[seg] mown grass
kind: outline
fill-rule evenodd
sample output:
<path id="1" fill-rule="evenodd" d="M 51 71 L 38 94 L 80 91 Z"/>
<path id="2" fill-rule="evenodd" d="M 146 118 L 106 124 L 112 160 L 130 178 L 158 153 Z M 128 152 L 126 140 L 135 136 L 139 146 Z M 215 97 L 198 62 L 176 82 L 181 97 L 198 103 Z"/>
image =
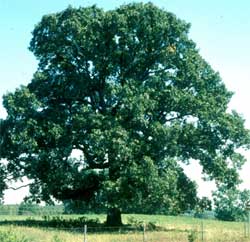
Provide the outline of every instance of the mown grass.
<path id="1" fill-rule="evenodd" d="M 196 235 L 197 239 L 196 241 L 201 241 L 201 226 L 202 220 L 189 217 L 178 216 L 142 215 L 129 214 L 127 215 L 123 215 L 123 222 L 127 224 L 133 216 L 134 220 L 145 222 L 145 223 L 152 222 L 159 226 L 163 227 L 167 231 L 153 231 L 155 232 L 146 231 L 145 236 L 147 242 L 163 242 L 167 241 L 178 242 L 188 242 L 188 236 L 192 233 Z M 9 225 L 2 225 L 0 228 L 0 234 L 7 231 L 12 233 L 17 238 L 24 238 L 27 240 L 19 240 L 22 242 L 83 242 L 83 232 L 79 230 L 32 227 Z M 209 242 L 245 242 L 250 241 L 250 239 L 244 237 L 244 223 L 236 222 L 224 222 L 213 220 L 203 220 L 204 234 L 204 241 Z M 89 242 L 138 242 L 143 241 L 143 232 L 139 229 L 135 231 L 127 231 L 125 232 L 121 230 L 113 231 L 108 232 L 108 229 L 104 230 L 99 228 L 88 228 L 89 232 L 87 236 Z M 26 216 L 0 216 L 0 221 L 23 221 L 29 217 Z M 105 215 L 85 215 L 90 219 L 94 219 L 98 218 L 101 222 L 105 222 Z M 63 219 L 77 219 L 82 215 L 63 215 Z M 42 220 L 43 218 L 39 216 L 31 218 L 35 220 Z"/>

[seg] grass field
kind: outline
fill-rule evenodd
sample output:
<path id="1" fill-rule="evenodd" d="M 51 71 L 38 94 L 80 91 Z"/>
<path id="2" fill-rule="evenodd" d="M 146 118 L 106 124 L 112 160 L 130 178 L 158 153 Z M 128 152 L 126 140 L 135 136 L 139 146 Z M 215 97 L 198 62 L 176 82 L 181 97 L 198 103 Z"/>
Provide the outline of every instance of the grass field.
<path id="1" fill-rule="evenodd" d="M 143 232 L 139 229 L 135 231 L 125 232 L 121 230 L 114 232 L 108 231 L 108 228 L 105 232 L 97 229 L 88 228 L 89 232 L 87 235 L 87 242 L 138 242 L 142 241 L 155 242 L 164 242 L 170 241 L 177 242 L 202 241 L 202 220 L 189 217 L 182 217 L 147 215 L 131 215 L 123 215 L 123 222 L 126 223 L 131 220 L 131 217 L 138 221 L 148 222 L 152 222 L 166 229 L 166 231 L 153 231 L 155 232 L 146 231 L 143 237 Z M 0 233 L 10 234 L 14 236 L 11 240 L 2 241 L 1 236 L 0 237 L 1 242 L 63 242 L 83 242 L 83 231 L 74 230 L 76 231 L 65 229 L 65 230 L 46 228 L 9 225 L 2 225 L 0 228 Z M 234 222 L 224 222 L 213 220 L 203 220 L 203 241 L 212 242 L 250 242 L 250 239 L 245 238 L 244 227 L 244 223 Z M 28 216 L 0 216 L 0 222 L 3 221 L 25 220 Z M 100 221 L 105 221 L 105 215 L 87 215 L 87 217 L 92 219 L 98 217 Z M 80 215 L 64 215 L 63 218 L 68 219 L 78 218 Z M 42 220 L 42 217 L 34 217 L 31 219 Z M 196 238 L 196 240 L 191 240 L 191 237 Z M 15 237 L 19 239 L 19 240 L 12 239 Z"/>

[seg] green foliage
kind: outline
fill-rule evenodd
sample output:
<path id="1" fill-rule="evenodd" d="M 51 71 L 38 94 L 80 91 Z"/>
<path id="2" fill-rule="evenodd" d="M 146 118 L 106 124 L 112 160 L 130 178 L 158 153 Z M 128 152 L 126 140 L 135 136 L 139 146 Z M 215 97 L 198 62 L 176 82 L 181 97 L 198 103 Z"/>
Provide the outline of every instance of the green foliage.
<path id="1" fill-rule="evenodd" d="M 58 216 L 44 216 L 43 219 L 43 221 L 41 221 L 41 225 L 45 227 L 49 227 L 66 228 L 83 228 L 85 224 L 86 224 L 91 227 L 96 227 L 101 226 L 100 220 L 97 218 L 93 219 L 89 219 L 86 217 L 70 218 L 66 218 Z"/>
<path id="2" fill-rule="evenodd" d="M 22 202 L 24 203 L 21 203 L 18 209 L 18 215 L 30 215 L 39 214 L 40 212 L 39 210 L 39 206 L 34 204 L 29 204 Z"/>
<path id="3" fill-rule="evenodd" d="M 247 213 L 246 208 L 246 206 L 250 199 L 250 191 L 246 190 L 240 191 L 236 189 L 228 189 L 223 186 L 221 186 L 213 195 L 214 200 L 215 212 L 215 217 L 221 220 L 232 221 L 244 221 L 246 218 Z"/>
<path id="4" fill-rule="evenodd" d="M 34 29 L 30 49 L 39 61 L 39 66 L 30 83 L 3 97 L 3 103 L 8 115 L 6 119 L 1 121 L 1 152 L 0 157 L 8 159 L 8 164 L 0 169 L 3 182 L 9 173 L 15 181 L 25 176 L 33 181 L 30 190 L 33 202 L 60 200 L 78 200 L 94 204 L 102 203 L 107 208 L 120 208 L 125 211 L 155 212 L 176 214 L 184 210 L 194 208 L 196 201 L 196 185 L 185 174 L 179 163 L 181 161 L 187 163 L 194 159 L 199 161 L 208 177 L 232 187 L 239 183 L 237 171 L 246 160 L 236 150 L 249 144 L 249 133 L 244 127 L 244 120 L 235 112 L 228 113 L 227 109 L 232 93 L 227 90 L 220 77 L 200 55 L 193 41 L 187 37 L 190 25 L 179 19 L 173 14 L 158 8 L 151 3 L 134 3 L 119 7 L 115 10 L 105 11 L 95 6 L 77 9 L 70 7 L 61 12 L 44 16 Z M 0 188 L 5 189 L 4 181 Z M 75 157 L 75 152 L 81 155 Z"/>
<path id="5" fill-rule="evenodd" d="M 32 204 L 23 202 L 18 207 L 18 215 L 55 215 L 62 214 L 63 212 L 63 207 L 62 205 L 48 206 L 40 206 L 36 204 Z"/>
<path id="6" fill-rule="evenodd" d="M 202 198 L 198 200 L 198 206 L 201 211 L 211 211 L 212 209 L 212 201 L 207 197 L 202 197 Z"/>
<path id="7" fill-rule="evenodd" d="M 100 222 L 101 221 L 97 218 L 88 218 L 84 216 L 78 217 L 72 217 L 54 216 L 44 215 L 42 218 L 38 217 L 27 217 L 24 219 L 11 220 L 7 220 L 1 221 L 1 225 L 5 225 L 26 226 L 30 227 L 57 228 L 78 229 L 82 230 L 85 224 L 91 227 L 102 227 L 104 224 Z"/>
<path id="8" fill-rule="evenodd" d="M 204 218 L 208 216 L 209 217 L 205 212 L 213 210 L 212 209 L 212 201 L 207 197 L 201 197 L 203 198 L 198 198 L 198 200 L 195 208 L 195 212 L 194 216 L 197 217 Z"/>
<path id="9" fill-rule="evenodd" d="M 139 220 L 133 216 L 127 218 L 127 222 L 128 224 L 133 226 L 138 227 L 143 225 L 143 221 Z"/>
<path id="10" fill-rule="evenodd" d="M 20 205 L 0 205 L 0 215 L 16 215 L 18 214 L 19 206 Z"/>
<path id="11" fill-rule="evenodd" d="M 64 209 L 62 205 L 48 206 L 40 206 L 36 204 L 28 204 L 23 202 L 19 205 L 0 205 L 0 215 L 55 215 L 62 214 L 64 213 Z"/>
<path id="12" fill-rule="evenodd" d="M 26 203 L 27 202 L 22 202 L 18 207 L 18 215 L 55 215 L 62 214 L 64 211 L 64 209 L 62 205 L 48 206 L 40 206 L 36 204 Z"/>
<path id="13" fill-rule="evenodd" d="M 164 230 L 166 228 L 161 227 L 156 225 L 156 222 L 149 221 L 145 222 L 146 221 L 139 220 L 133 216 L 129 217 L 128 217 L 127 221 L 128 225 L 135 227 L 137 229 L 142 229 L 140 230 L 147 229 L 145 230 L 149 231 Z"/>
<path id="14" fill-rule="evenodd" d="M 98 204 L 97 199 L 87 203 L 85 201 L 75 200 L 67 200 L 63 201 L 63 206 L 64 208 L 63 213 L 66 214 L 85 214 L 94 213 L 96 214 L 105 213 L 107 209 L 106 208 L 104 204 L 102 202 L 100 197 Z"/>

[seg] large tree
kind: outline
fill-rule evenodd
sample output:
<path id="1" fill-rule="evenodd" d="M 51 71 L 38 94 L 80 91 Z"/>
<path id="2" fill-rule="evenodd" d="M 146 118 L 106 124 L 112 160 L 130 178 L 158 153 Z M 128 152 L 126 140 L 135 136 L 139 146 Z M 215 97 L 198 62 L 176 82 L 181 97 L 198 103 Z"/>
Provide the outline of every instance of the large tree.
<path id="1" fill-rule="evenodd" d="M 39 66 L 30 83 L 4 96 L 3 104 L 8 114 L 7 118 L 1 121 L 1 157 L 9 161 L 1 165 L 2 189 L 6 187 L 4 180 L 28 177 L 32 182 L 30 189 L 34 199 L 49 201 L 52 197 L 63 201 L 67 200 L 102 201 L 111 213 L 120 215 L 118 209 L 139 206 L 147 211 L 164 207 L 164 211 L 177 212 L 194 207 L 196 194 L 196 185 L 187 178 L 179 162 L 187 163 L 194 159 L 199 161 L 208 177 L 231 187 L 239 182 L 237 171 L 244 162 L 244 158 L 237 152 L 238 148 L 246 146 L 249 142 L 248 132 L 244 127 L 243 119 L 235 112 L 228 112 L 228 104 L 233 94 L 227 90 L 220 77 L 200 55 L 194 42 L 188 38 L 189 24 L 179 19 L 175 15 L 150 4 L 135 3 L 122 6 L 116 10 L 105 11 L 95 6 L 77 9 L 70 7 L 61 12 L 44 16 L 34 29 L 30 49 L 39 61 Z M 75 153 L 81 154 L 76 158 Z"/>

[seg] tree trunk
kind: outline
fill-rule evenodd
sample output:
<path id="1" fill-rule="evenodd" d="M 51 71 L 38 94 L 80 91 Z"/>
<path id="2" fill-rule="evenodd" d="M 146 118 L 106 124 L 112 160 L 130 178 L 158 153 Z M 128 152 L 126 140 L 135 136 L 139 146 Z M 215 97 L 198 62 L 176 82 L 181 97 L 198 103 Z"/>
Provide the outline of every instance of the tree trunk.
<path id="1" fill-rule="evenodd" d="M 107 218 L 106 222 L 107 226 L 121 226 L 122 224 L 121 212 L 120 209 L 116 208 L 109 208 L 107 214 Z"/>

